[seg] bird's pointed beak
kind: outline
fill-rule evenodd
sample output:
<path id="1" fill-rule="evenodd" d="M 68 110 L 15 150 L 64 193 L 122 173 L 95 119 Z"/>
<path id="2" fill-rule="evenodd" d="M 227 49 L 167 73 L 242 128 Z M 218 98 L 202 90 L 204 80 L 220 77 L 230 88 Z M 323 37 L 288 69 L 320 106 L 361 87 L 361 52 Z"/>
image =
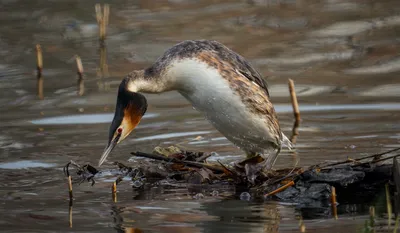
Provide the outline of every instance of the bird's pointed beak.
<path id="1" fill-rule="evenodd" d="M 118 133 L 109 143 L 105 149 L 99 161 L 98 166 L 100 167 L 104 162 L 112 150 L 114 149 L 118 142 L 121 136 L 121 133 Z"/>
<path id="2" fill-rule="evenodd" d="M 121 83 L 119 88 L 116 107 L 114 117 L 111 123 L 109 130 L 108 144 L 103 153 L 99 161 L 98 166 L 100 167 L 105 161 L 114 148 L 128 136 L 139 123 L 141 119 L 145 113 L 147 109 L 147 103 L 146 98 L 142 95 L 138 93 L 127 90 L 127 83 L 130 79 L 124 79 Z"/>

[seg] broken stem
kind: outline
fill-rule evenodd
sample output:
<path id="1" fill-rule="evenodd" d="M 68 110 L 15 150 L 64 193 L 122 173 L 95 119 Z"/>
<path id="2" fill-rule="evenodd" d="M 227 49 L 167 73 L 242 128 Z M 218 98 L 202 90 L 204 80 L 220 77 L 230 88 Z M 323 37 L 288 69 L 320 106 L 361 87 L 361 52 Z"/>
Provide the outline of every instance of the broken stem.
<path id="1" fill-rule="evenodd" d="M 75 56 L 76 60 L 76 61 L 78 73 L 78 74 L 81 78 L 83 74 L 83 67 L 81 59 L 78 55 Z"/>
<path id="2" fill-rule="evenodd" d="M 42 73 L 43 65 L 42 50 L 40 45 L 38 44 L 36 45 L 37 63 L 37 93 L 39 98 L 42 99 L 44 98 L 43 91 L 43 80 Z"/>
<path id="3" fill-rule="evenodd" d="M 300 227 L 300 231 L 301 233 L 305 233 L 306 232 L 306 228 L 304 222 L 302 218 L 300 218 L 299 227 Z"/>
<path id="4" fill-rule="evenodd" d="M 386 201 L 386 203 L 388 219 L 388 226 L 392 225 L 391 224 L 392 214 L 392 207 L 390 197 L 389 187 L 387 183 L 385 185 Z"/>
<path id="5" fill-rule="evenodd" d="M 100 4 L 96 4 L 95 6 L 96 18 L 98 24 L 99 30 L 99 35 L 101 43 L 104 43 L 104 41 L 106 37 L 106 28 L 108 24 L 109 18 L 109 5 L 107 4 L 104 5 L 103 10 L 103 14 L 101 11 L 101 6 Z"/>
<path id="6" fill-rule="evenodd" d="M 294 185 L 295 184 L 293 180 L 275 190 L 264 195 L 264 197 L 266 197 L 277 194 L 277 193 L 281 192 L 287 188 Z"/>
<path id="7" fill-rule="evenodd" d="M 41 76 L 43 66 L 42 51 L 40 44 L 38 44 L 36 45 L 37 61 L 37 69 L 38 75 L 40 74 Z"/>
<path id="8" fill-rule="evenodd" d="M 83 67 L 81 59 L 77 54 L 76 57 L 77 70 L 78 78 L 78 95 L 81 96 L 84 94 L 84 89 L 83 72 Z"/>
<path id="9" fill-rule="evenodd" d="M 96 4 L 95 5 L 96 19 L 98 23 L 99 24 L 100 24 L 102 17 L 101 9 L 101 5 L 98 3 Z"/>
<path id="10" fill-rule="evenodd" d="M 370 220 L 370 225 L 371 229 L 374 229 L 375 223 L 375 210 L 374 206 L 370 206 L 369 210 Z"/>
<path id="11" fill-rule="evenodd" d="M 291 101 L 293 109 L 295 120 L 292 130 L 292 134 L 291 141 L 292 143 L 296 143 L 296 139 L 298 135 L 298 128 L 300 124 L 300 113 L 297 98 L 295 90 L 294 83 L 292 79 L 289 79 L 288 86 L 289 84 L 289 90 L 291 98 Z"/>
<path id="12" fill-rule="evenodd" d="M 398 228 L 399 224 L 399 220 L 400 216 L 399 215 L 396 217 L 395 224 L 393 232 L 396 233 L 397 233 Z"/>
<path id="13" fill-rule="evenodd" d="M 112 198 L 114 203 L 118 202 L 117 201 L 117 183 L 115 182 L 113 182 L 112 189 Z"/>
<path id="14" fill-rule="evenodd" d="M 225 169 L 222 167 L 217 166 L 198 162 L 190 161 L 185 161 L 174 158 L 171 158 L 159 155 L 143 153 L 144 152 L 131 152 L 132 155 L 140 157 L 144 157 L 152 159 L 160 160 L 168 162 L 177 163 L 182 163 L 186 165 L 199 168 L 203 168 L 204 167 L 216 172 L 224 173 Z"/>
<path id="15" fill-rule="evenodd" d="M 108 72 L 107 57 L 107 49 L 105 44 L 104 43 L 100 43 L 99 50 L 100 54 L 99 69 L 99 73 L 98 73 L 101 79 L 102 84 L 100 85 L 103 90 L 106 89 L 105 86 L 105 84 L 102 79 L 108 76 Z"/>
<path id="16" fill-rule="evenodd" d="M 70 199 L 69 208 L 69 227 L 72 228 L 73 227 L 72 212 L 72 202 Z"/>
<path id="17" fill-rule="evenodd" d="M 71 176 L 68 176 L 68 181 L 69 195 L 70 201 L 73 200 L 73 196 L 72 185 L 72 181 Z"/>
<path id="18" fill-rule="evenodd" d="M 334 186 L 331 186 L 331 199 L 332 213 L 335 219 L 338 219 L 337 210 L 337 205 L 336 194 L 336 190 Z"/>
<path id="19" fill-rule="evenodd" d="M 102 25 L 103 29 L 102 30 L 103 34 L 102 36 L 102 40 L 105 40 L 106 36 L 106 29 L 108 25 L 109 17 L 109 11 L 110 13 L 109 9 L 110 9 L 108 4 L 105 4 L 103 8 L 103 17 L 102 22 L 103 20 Z"/>

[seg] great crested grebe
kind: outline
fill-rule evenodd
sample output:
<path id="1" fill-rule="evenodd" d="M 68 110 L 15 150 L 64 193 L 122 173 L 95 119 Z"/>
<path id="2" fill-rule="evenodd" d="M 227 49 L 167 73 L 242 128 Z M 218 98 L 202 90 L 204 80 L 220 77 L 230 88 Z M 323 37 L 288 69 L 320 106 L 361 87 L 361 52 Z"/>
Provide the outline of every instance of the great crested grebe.
<path id="1" fill-rule="evenodd" d="M 208 121 L 231 142 L 246 152 L 248 156 L 262 154 L 265 159 L 265 165 L 268 169 L 272 167 L 282 146 L 291 147 L 291 142 L 281 131 L 276 113 L 270 100 L 266 82 L 258 72 L 242 57 L 219 42 L 206 40 L 199 40 L 195 41 L 184 41 L 170 48 L 150 67 L 144 70 L 137 70 L 130 73 L 124 78 L 119 86 L 115 114 L 109 130 L 109 137 L 108 144 L 99 161 L 100 167 L 115 146 L 128 136 L 139 123 L 147 108 L 146 98 L 138 92 L 149 93 L 158 93 L 175 90 L 185 97 L 192 104 L 194 108 L 203 113 Z"/>

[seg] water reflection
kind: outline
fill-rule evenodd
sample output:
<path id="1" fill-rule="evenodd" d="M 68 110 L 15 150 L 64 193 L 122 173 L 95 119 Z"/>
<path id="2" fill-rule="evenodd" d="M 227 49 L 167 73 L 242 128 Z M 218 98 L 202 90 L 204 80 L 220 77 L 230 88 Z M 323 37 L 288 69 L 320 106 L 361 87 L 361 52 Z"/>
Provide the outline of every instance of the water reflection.
<path id="1" fill-rule="evenodd" d="M 200 202 L 188 201 L 183 201 L 171 203 L 169 208 L 139 208 L 135 205 L 121 206 L 116 205 L 111 207 L 114 226 L 118 232 L 123 232 L 128 228 L 139 229 L 144 231 L 161 232 L 257 232 L 266 232 L 271 233 L 278 232 L 281 217 L 278 208 L 276 204 L 256 204 L 243 201 L 226 200 L 222 201 L 209 200 Z"/>

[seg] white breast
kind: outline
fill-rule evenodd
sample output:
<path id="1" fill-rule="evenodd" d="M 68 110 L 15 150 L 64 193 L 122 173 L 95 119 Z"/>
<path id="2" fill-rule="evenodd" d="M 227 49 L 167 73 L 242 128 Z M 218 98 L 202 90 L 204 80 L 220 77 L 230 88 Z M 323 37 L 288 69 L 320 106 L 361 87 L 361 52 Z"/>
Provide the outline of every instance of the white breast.
<path id="1" fill-rule="evenodd" d="M 187 99 L 191 102 L 194 108 L 203 113 L 208 120 L 212 123 L 215 128 L 236 145 L 247 151 L 251 151 L 262 152 L 269 147 L 269 142 L 274 140 L 269 131 L 266 123 L 264 119 L 250 112 L 246 107 L 239 96 L 230 88 L 228 81 L 221 76 L 218 70 L 197 59 L 183 59 L 172 64 L 168 70 L 168 75 L 171 80 L 174 79 L 174 83 L 177 84 L 177 90 Z"/>

